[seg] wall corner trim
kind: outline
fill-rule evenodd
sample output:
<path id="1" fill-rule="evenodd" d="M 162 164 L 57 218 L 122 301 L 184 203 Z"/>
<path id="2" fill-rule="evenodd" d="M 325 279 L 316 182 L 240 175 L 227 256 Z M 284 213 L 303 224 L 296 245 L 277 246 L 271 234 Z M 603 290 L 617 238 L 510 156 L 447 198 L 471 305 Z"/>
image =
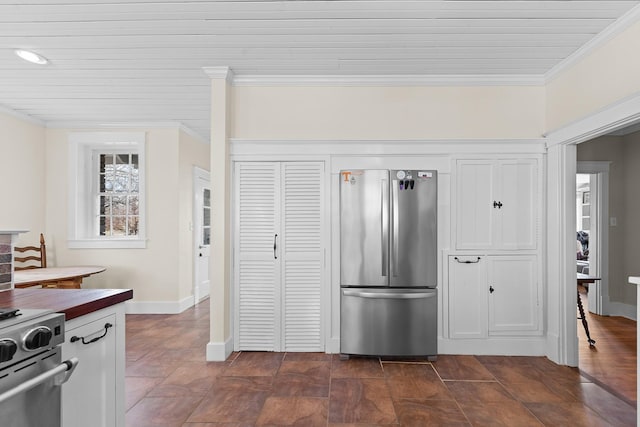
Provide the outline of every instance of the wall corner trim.
<path id="1" fill-rule="evenodd" d="M 233 351 L 233 342 L 231 338 L 229 338 L 223 342 L 209 342 L 206 347 L 206 361 L 225 361 Z"/>

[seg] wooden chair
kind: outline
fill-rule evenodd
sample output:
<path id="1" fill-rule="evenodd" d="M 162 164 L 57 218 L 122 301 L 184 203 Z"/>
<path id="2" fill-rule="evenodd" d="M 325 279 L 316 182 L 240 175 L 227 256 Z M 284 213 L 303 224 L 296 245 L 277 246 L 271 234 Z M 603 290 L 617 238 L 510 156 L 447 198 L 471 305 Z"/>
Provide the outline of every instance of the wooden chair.
<path id="1" fill-rule="evenodd" d="M 45 238 L 41 232 L 40 237 L 40 246 L 38 247 L 34 246 L 14 247 L 16 254 L 14 258 L 14 270 L 22 270 L 38 268 L 43 268 L 47 267 Z M 17 253 L 24 254 L 24 256 L 16 256 L 19 254 Z M 21 265 L 15 264 L 16 263 L 21 263 Z"/>

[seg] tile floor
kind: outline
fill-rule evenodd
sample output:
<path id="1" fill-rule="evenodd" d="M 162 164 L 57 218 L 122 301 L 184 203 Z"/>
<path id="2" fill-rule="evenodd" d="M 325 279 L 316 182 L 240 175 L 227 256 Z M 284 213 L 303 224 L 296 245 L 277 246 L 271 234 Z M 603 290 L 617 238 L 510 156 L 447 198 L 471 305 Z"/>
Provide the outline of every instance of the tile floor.
<path id="1" fill-rule="evenodd" d="M 315 353 L 273 353 L 251 352 L 235 353 L 225 362 L 205 362 L 204 350 L 209 334 L 208 301 L 178 315 L 127 315 L 126 422 L 129 427 L 162 426 L 190 427 L 299 426 L 449 426 L 635 426 L 636 409 L 580 375 L 577 369 L 555 365 L 544 357 L 440 356 L 435 363 L 387 361 L 374 358 L 355 358 L 342 362 L 338 356 Z"/>

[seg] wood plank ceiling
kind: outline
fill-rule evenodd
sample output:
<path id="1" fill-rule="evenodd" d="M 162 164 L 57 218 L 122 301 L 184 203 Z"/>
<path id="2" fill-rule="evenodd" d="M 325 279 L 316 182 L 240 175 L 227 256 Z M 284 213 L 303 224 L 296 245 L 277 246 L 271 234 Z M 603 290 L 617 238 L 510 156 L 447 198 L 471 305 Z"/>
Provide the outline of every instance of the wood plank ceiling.
<path id="1" fill-rule="evenodd" d="M 316 1 L 98 0 L 0 0 L 0 106 L 35 118 L 51 126 L 164 122 L 179 122 L 207 140 L 209 135 L 210 80 L 201 67 L 229 66 L 237 76 L 296 75 L 368 76 L 377 75 L 536 76 L 540 78 L 634 7 L 639 1 L 449 1 L 351 0 Z M 26 63 L 13 55 L 16 48 L 31 49 L 52 61 L 44 67 Z"/>

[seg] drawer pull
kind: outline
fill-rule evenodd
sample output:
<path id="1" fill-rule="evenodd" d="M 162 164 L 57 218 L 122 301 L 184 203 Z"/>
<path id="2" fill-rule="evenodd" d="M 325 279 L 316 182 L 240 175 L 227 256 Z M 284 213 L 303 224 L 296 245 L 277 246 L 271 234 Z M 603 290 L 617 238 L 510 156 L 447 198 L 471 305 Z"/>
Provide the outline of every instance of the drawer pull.
<path id="1" fill-rule="evenodd" d="M 104 331 L 102 335 L 95 337 L 89 341 L 85 341 L 85 337 L 72 336 L 70 340 L 73 343 L 81 340 L 82 344 L 87 345 L 95 342 L 103 338 L 107 335 L 109 327 L 110 328 L 114 326 L 110 323 L 106 323 L 104 327 Z M 88 336 L 90 336 L 95 334 L 91 334 Z"/>
<path id="2" fill-rule="evenodd" d="M 459 259 L 458 257 L 454 257 L 454 258 L 458 263 L 469 264 L 477 263 L 480 261 L 481 257 L 478 256 L 476 260 L 475 261 L 465 260 L 464 261 Z"/>

